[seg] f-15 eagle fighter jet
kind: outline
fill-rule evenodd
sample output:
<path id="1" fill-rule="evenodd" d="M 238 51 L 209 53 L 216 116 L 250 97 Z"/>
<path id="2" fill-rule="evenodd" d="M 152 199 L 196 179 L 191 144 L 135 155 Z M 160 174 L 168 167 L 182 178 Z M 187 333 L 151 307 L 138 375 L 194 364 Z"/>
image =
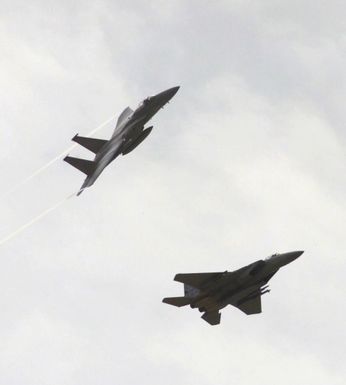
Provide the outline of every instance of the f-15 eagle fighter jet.
<path id="1" fill-rule="evenodd" d="M 77 195 L 81 194 L 85 188 L 90 187 L 100 175 L 105 168 L 117 157 L 121 154 L 126 155 L 132 151 L 150 134 L 153 127 L 144 127 L 147 122 L 177 93 L 179 86 L 166 90 L 156 95 L 148 97 L 141 102 L 137 109 L 133 111 L 130 107 L 126 108 L 119 117 L 113 134 L 110 140 L 106 140 L 84 137 L 77 135 L 71 139 L 94 153 L 95 157 L 93 161 L 67 156 L 64 160 L 85 174 L 86 178 Z"/>
<path id="2" fill-rule="evenodd" d="M 280 268 L 290 263 L 303 254 L 303 251 L 296 251 L 280 254 L 275 254 L 263 260 L 257 261 L 249 265 L 232 272 L 192 273 L 193 274 L 176 274 L 174 280 L 184 284 L 184 297 L 176 297 L 164 298 L 162 302 L 179 307 L 188 305 L 192 308 L 198 308 L 200 312 L 203 312 L 202 319 L 212 325 L 216 325 L 220 323 L 221 315 L 219 310 L 229 305 L 233 305 L 248 315 L 252 314 L 261 313 L 261 296 L 269 291 L 267 283 Z"/>

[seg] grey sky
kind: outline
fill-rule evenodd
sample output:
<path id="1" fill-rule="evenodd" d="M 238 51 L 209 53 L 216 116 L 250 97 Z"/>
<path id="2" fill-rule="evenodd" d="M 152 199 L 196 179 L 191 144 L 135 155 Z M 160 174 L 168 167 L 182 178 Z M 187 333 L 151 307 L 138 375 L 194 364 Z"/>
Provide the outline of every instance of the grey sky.
<path id="1" fill-rule="evenodd" d="M 3 190 L 8 189 L 70 145 L 70 138 L 78 132 L 83 135 L 130 104 L 133 108 L 145 97 L 178 84 L 182 87 L 170 104 L 153 119 L 153 134 L 134 152 L 111 165 L 92 188 L 1 247 L 0 384 L 12 385 L 143 384 L 305 384 L 343 384 L 346 375 L 343 360 L 345 349 L 345 197 L 345 67 L 346 29 L 343 16 L 346 8 L 343 1 L 73 1 L 0 1 L 0 69 L 1 137 L 0 168 Z M 182 287 L 171 280 L 177 272 L 233 270 L 272 253 L 306 249 L 304 256 L 281 271 L 271 282 L 272 292 L 263 298 L 263 314 L 249 318 L 236 309 L 225 308 L 220 327 L 211 327 L 200 319 L 197 311 L 173 308 L 161 303 L 162 297 L 182 294 Z M 62 162 L 58 163 L 1 203 L 1 237 L 79 187 L 84 176 Z M 97 135 L 108 139 L 115 124 L 110 124 Z M 87 152 L 78 148 L 71 154 L 89 157 Z"/>

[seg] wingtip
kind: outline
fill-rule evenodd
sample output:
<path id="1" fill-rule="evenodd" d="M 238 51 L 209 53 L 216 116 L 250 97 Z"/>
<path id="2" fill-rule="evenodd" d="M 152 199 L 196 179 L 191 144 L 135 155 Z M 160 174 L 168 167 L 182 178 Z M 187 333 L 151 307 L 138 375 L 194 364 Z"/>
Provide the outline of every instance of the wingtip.
<path id="1" fill-rule="evenodd" d="M 179 278 L 181 274 L 179 273 L 175 275 L 173 280 L 179 282 L 180 282 L 179 279 Z"/>

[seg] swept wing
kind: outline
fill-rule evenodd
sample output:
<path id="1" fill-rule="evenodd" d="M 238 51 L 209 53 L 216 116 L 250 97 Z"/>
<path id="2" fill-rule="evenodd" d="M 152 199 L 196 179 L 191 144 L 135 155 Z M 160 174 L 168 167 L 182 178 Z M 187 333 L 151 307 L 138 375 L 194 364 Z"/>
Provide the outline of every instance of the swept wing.
<path id="1" fill-rule="evenodd" d="M 244 302 L 237 305 L 233 305 L 248 315 L 260 313 L 262 312 L 261 303 L 261 297 L 259 294 L 258 296 L 251 299 L 247 300 Z"/>
<path id="2" fill-rule="evenodd" d="M 202 316 L 201 318 L 203 319 L 211 325 L 216 325 L 220 323 L 221 318 L 221 314 L 217 311 L 213 311 L 211 312 L 205 312 Z"/>
<path id="3" fill-rule="evenodd" d="M 198 289 L 202 289 L 205 285 L 221 276 L 222 276 L 223 272 L 211 272 L 209 273 L 199 273 L 181 274 L 177 274 L 174 279 L 174 280 L 188 285 Z"/>

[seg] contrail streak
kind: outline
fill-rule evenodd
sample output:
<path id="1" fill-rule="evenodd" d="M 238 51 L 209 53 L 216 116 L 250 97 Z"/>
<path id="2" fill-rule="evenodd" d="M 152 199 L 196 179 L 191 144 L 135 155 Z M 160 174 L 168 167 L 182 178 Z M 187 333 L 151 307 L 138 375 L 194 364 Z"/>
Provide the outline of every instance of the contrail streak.
<path id="1" fill-rule="evenodd" d="M 0 241 L 0 246 L 2 245 L 23 231 L 43 218 L 51 212 L 59 207 L 69 199 L 73 197 L 77 193 L 73 193 L 62 200 L 54 204 L 54 205 L 49 208 L 45 210 L 37 216 L 8 235 L 2 239 Z"/>
<path id="2" fill-rule="evenodd" d="M 18 189 L 45 170 L 55 162 L 68 153 L 74 149 L 78 144 L 77 143 L 72 145 L 67 149 L 55 157 L 46 164 L 37 170 L 29 176 L 17 184 L 12 188 L 3 194 L 2 193 L 1 198 L 5 198 L 6 197 Z M 87 136 L 89 136 L 95 133 L 106 125 L 114 119 L 114 116 L 113 116 L 107 120 L 97 127 L 88 133 Z"/>

